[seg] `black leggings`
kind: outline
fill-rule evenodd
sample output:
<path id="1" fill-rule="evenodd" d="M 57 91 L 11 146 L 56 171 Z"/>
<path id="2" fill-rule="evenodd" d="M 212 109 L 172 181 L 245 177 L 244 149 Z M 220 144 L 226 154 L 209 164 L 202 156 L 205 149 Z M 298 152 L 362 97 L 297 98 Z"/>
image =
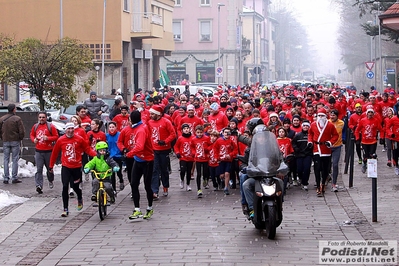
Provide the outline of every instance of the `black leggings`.
<path id="1" fill-rule="evenodd" d="M 197 190 L 200 190 L 201 188 L 201 176 L 203 176 L 203 180 L 209 181 L 209 169 L 208 162 L 196 162 L 197 177 L 196 178 Z"/>
<path id="2" fill-rule="evenodd" d="M 132 170 L 132 175 L 130 179 L 131 181 L 132 193 L 134 204 L 136 208 L 140 208 L 140 196 L 139 189 L 140 181 L 142 174 L 144 177 L 144 185 L 146 192 L 147 199 L 148 203 L 148 207 L 152 207 L 153 199 L 153 194 L 151 186 L 154 161 L 148 161 L 142 162 L 134 161 L 133 167 Z"/>
<path id="3" fill-rule="evenodd" d="M 78 168 L 70 168 L 63 166 L 61 170 L 62 190 L 63 209 L 68 209 L 69 201 L 69 186 L 74 190 L 77 196 L 78 201 L 82 201 L 82 191 L 79 186 L 82 181 L 82 172 L 80 167 Z"/>
<path id="4" fill-rule="evenodd" d="M 319 188 L 321 184 L 325 185 L 326 180 L 329 174 L 331 161 L 331 156 L 326 156 L 314 155 L 313 159 L 314 161 L 314 169 L 316 181 L 317 188 Z"/>
<path id="5" fill-rule="evenodd" d="M 184 181 L 184 177 L 186 177 L 186 184 L 189 185 L 190 185 L 191 177 L 191 171 L 194 162 L 190 161 L 185 161 L 181 160 L 179 161 L 180 169 L 180 180 L 183 181 Z"/>
<path id="6" fill-rule="evenodd" d="M 363 160 L 366 164 L 367 160 L 367 159 L 372 158 L 375 153 L 376 155 L 377 143 L 373 143 L 375 144 L 362 144 L 363 152 L 364 152 L 364 156 Z"/>

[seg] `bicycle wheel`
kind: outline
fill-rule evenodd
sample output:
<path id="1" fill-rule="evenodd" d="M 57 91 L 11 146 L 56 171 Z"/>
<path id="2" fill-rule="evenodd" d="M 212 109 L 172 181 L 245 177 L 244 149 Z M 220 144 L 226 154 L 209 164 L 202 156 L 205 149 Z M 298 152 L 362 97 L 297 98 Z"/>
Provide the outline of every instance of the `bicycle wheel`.
<path id="1" fill-rule="evenodd" d="M 98 204 L 99 216 L 101 220 L 105 220 L 104 219 L 106 215 L 106 205 L 104 204 L 104 200 L 106 200 L 105 191 L 101 189 L 98 192 Z"/>

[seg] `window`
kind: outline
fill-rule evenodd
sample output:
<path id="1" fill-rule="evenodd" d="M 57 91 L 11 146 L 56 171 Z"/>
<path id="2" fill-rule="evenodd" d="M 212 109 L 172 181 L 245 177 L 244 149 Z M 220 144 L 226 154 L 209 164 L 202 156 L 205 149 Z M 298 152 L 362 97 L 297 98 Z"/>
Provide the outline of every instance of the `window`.
<path id="1" fill-rule="evenodd" d="M 129 4 L 130 0 L 123 0 L 123 10 L 129 12 L 130 11 L 129 6 Z"/>
<path id="2" fill-rule="evenodd" d="M 174 41 L 182 41 L 182 21 L 173 21 L 173 35 Z"/>
<path id="3" fill-rule="evenodd" d="M 204 21 L 200 21 L 200 33 L 199 40 L 202 42 L 210 42 L 211 40 L 211 21 L 209 20 L 202 20 Z"/>
<path id="4" fill-rule="evenodd" d="M 175 0 L 175 6 L 181 6 L 181 4 L 182 0 Z"/>
<path id="5" fill-rule="evenodd" d="M 96 43 L 98 44 L 89 44 L 88 46 L 92 53 L 94 61 L 95 60 L 101 60 L 102 58 L 102 44 Z M 105 44 L 105 48 L 104 51 L 105 51 L 104 55 L 104 59 L 106 59 L 110 60 L 111 58 L 111 54 L 112 50 L 111 48 L 111 44 Z"/>
<path id="6" fill-rule="evenodd" d="M 210 6 L 210 0 L 200 0 L 200 5 L 203 6 Z"/>

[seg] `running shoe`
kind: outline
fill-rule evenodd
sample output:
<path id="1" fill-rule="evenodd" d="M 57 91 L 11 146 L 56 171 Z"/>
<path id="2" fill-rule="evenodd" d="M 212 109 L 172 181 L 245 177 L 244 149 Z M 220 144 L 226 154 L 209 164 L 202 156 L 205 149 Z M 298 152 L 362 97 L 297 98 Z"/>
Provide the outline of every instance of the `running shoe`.
<path id="1" fill-rule="evenodd" d="M 38 187 L 37 185 L 36 190 L 38 194 L 43 194 L 42 188 L 39 186 Z"/>
<path id="2" fill-rule="evenodd" d="M 153 193 L 153 200 L 155 200 L 155 201 L 159 199 L 159 197 L 157 193 Z"/>
<path id="3" fill-rule="evenodd" d="M 79 211 L 83 209 L 83 200 L 78 200 L 77 210 Z"/>
<path id="4" fill-rule="evenodd" d="M 183 189 L 184 188 L 184 184 L 183 180 L 180 180 L 180 188 Z"/>
<path id="5" fill-rule="evenodd" d="M 192 191 L 191 187 L 188 185 L 187 186 L 186 191 Z"/>
<path id="6" fill-rule="evenodd" d="M 202 190 L 198 190 L 197 193 L 197 195 L 199 198 L 202 197 L 203 193 L 202 194 Z"/>
<path id="7" fill-rule="evenodd" d="M 134 213 L 130 215 L 129 218 L 131 220 L 137 219 L 143 217 L 143 215 L 141 211 L 140 210 L 136 210 L 133 212 Z"/>
<path id="8" fill-rule="evenodd" d="M 49 188 L 52 189 L 54 188 L 54 182 L 53 181 L 49 181 Z"/>
<path id="9" fill-rule="evenodd" d="M 398 175 L 399 175 L 399 168 L 396 167 L 395 170 L 395 174 Z"/>
<path id="10" fill-rule="evenodd" d="M 165 188 L 164 186 L 163 191 L 163 196 L 168 196 L 168 188 Z"/>
<path id="11" fill-rule="evenodd" d="M 68 209 L 64 209 L 64 210 L 61 215 L 61 217 L 67 217 L 69 214 Z"/>
<path id="12" fill-rule="evenodd" d="M 147 209 L 146 213 L 143 217 L 143 219 L 150 219 L 152 216 L 154 212 L 154 210 L 153 209 L 149 210 Z"/>

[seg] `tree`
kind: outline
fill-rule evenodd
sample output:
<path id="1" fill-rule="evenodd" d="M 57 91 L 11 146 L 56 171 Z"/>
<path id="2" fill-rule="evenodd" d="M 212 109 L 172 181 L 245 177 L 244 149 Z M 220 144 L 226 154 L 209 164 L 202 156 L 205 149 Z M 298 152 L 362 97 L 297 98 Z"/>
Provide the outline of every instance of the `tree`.
<path id="1" fill-rule="evenodd" d="M 95 81 L 95 76 L 89 72 L 93 67 L 91 51 L 85 45 L 74 39 L 68 38 L 64 38 L 54 43 L 45 43 L 37 39 L 30 38 L 17 43 L 11 38 L 4 36 L 0 36 L 0 81 L 15 84 L 23 81 L 29 85 L 30 93 L 36 95 L 39 101 L 40 110 L 44 110 L 51 106 L 58 108 L 62 106 L 66 107 L 76 103 L 78 91 L 83 91 L 87 93 Z"/>
<path id="2" fill-rule="evenodd" d="M 354 0 L 352 6 L 357 7 L 359 12 L 358 14 L 360 18 L 372 14 L 381 14 L 385 11 L 395 3 L 395 1 L 381 0 L 383 1 L 363 0 Z M 399 43 L 399 34 L 393 31 L 383 28 L 381 28 L 381 34 L 385 36 L 387 41 L 393 42 L 397 44 Z M 378 22 L 373 24 L 365 23 L 362 24 L 362 27 L 366 34 L 373 37 L 378 35 Z M 337 2 L 341 2 L 343 0 L 336 0 Z"/>

